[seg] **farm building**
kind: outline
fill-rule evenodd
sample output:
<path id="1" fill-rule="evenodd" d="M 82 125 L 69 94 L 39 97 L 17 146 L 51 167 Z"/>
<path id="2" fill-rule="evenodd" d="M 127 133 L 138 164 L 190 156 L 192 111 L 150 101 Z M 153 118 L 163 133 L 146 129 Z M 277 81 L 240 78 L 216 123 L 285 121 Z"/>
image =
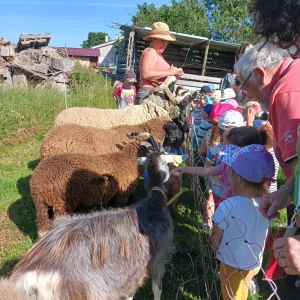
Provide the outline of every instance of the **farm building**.
<path id="1" fill-rule="evenodd" d="M 100 51 L 100 55 L 98 59 L 98 66 L 101 67 L 107 67 L 113 65 L 117 65 L 118 59 L 117 51 L 118 45 L 124 37 L 120 36 L 122 37 L 117 37 L 116 40 L 111 41 L 105 40 L 105 42 L 101 44 L 91 47 L 91 49 L 99 49 Z"/>
<path id="2" fill-rule="evenodd" d="M 163 55 L 166 61 L 171 65 L 183 68 L 184 74 L 177 83 L 186 86 L 193 90 L 209 83 L 214 83 L 219 88 L 223 77 L 234 66 L 234 61 L 235 53 L 239 45 L 230 43 L 216 41 L 203 37 L 174 32 L 170 32 L 176 36 L 176 41 L 169 44 Z M 143 41 L 143 37 L 148 36 L 152 28 L 147 27 L 143 28 L 135 26 L 120 25 L 120 30 L 124 31 L 124 38 L 119 45 L 119 52 L 117 62 L 117 70 L 114 79 L 118 79 L 122 77 L 126 69 L 130 68 L 134 69 L 139 78 L 139 59 L 144 49 L 149 46 L 150 42 Z"/>
<path id="3" fill-rule="evenodd" d="M 98 58 L 100 55 L 100 50 L 98 49 L 78 48 L 66 48 L 66 51 L 68 55 L 68 57 L 72 57 L 82 65 L 85 66 L 98 67 Z"/>

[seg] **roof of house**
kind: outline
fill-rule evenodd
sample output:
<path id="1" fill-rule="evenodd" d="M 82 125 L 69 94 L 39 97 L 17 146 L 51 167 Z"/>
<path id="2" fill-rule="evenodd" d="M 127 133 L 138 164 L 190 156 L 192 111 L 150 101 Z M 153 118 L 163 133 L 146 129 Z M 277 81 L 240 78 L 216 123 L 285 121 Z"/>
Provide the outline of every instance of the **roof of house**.
<path id="1" fill-rule="evenodd" d="M 221 51 L 236 52 L 237 48 L 241 45 L 238 44 L 219 41 L 211 40 L 205 37 L 198 36 L 185 34 L 176 32 L 170 31 L 176 38 L 176 41 L 172 42 L 172 44 L 179 45 L 181 46 L 185 44 L 187 45 L 203 43 L 204 42 L 209 42 L 210 46 L 210 50 Z M 134 27 L 134 30 L 138 39 L 142 39 L 143 37 L 148 36 L 152 28 L 146 27 L 145 28 L 134 26 L 122 25 L 121 24 L 120 29 L 127 33 L 129 33 Z"/>
<path id="2" fill-rule="evenodd" d="M 99 57 L 100 55 L 100 49 L 81 48 L 80 48 L 66 48 L 68 56 L 77 56 L 94 57 Z"/>

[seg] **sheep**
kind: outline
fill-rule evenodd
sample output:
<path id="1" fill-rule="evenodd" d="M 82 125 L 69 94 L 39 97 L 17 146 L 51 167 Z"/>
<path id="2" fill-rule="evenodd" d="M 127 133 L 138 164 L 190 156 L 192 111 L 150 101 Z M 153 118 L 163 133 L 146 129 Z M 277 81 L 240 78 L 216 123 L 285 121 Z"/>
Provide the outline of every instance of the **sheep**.
<path id="1" fill-rule="evenodd" d="M 166 134 L 163 126 L 172 122 L 170 118 L 166 116 L 161 116 L 147 121 L 141 124 L 133 125 L 124 125 L 113 127 L 109 129 L 104 129 L 73 124 L 67 124 L 55 127 L 48 132 L 44 139 L 41 148 L 40 155 L 41 161 L 55 154 L 72 153 L 83 153 L 93 155 L 97 155 L 117 152 L 121 150 L 128 141 L 128 135 L 134 132 L 149 132 L 156 140 L 163 141 Z"/>
<path id="2" fill-rule="evenodd" d="M 140 171 L 136 161 L 138 156 L 144 155 L 141 151 L 144 141 L 150 137 L 150 133 L 139 133 L 133 140 L 129 140 L 128 144 L 120 151 L 116 153 L 101 155 L 95 155 L 68 153 L 58 155 L 54 155 L 40 162 L 34 170 L 30 180 L 30 190 L 36 210 L 36 219 L 39 236 L 43 235 L 48 228 L 52 219 L 60 215 L 69 214 L 79 211 L 84 212 L 101 208 L 105 206 L 124 206 L 127 201 L 129 196 L 135 191 Z"/>
<path id="3" fill-rule="evenodd" d="M 65 124 L 75 124 L 100 128 L 109 128 L 120 125 L 132 125 L 139 124 L 158 116 L 167 116 L 174 117 L 170 113 L 170 105 L 169 100 L 171 100 L 175 105 L 183 101 L 187 97 L 191 97 L 191 95 L 186 93 L 180 94 L 174 97 L 170 91 L 174 89 L 176 78 L 175 76 L 168 76 L 165 82 L 158 87 L 153 89 L 155 91 L 150 94 L 148 99 L 144 100 L 142 104 L 128 107 L 120 110 L 114 109 L 102 109 L 86 107 L 76 107 L 68 108 L 59 113 L 55 120 L 54 126 L 57 126 Z"/>
<path id="4" fill-rule="evenodd" d="M 40 238 L 15 267 L 9 280 L 14 284 L 16 289 L 23 290 L 24 294 L 33 295 L 40 300 L 107 300 L 132 299 L 137 289 L 143 285 L 147 277 L 151 275 L 154 299 L 159 300 L 162 292 L 162 278 L 165 271 L 165 264 L 174 252 L 173 239 L 173 223 L 166 202 L 164 183 L 170 174 L 167 163 L 171 162 L 159 153 L 153 152 L 147 158 L 146 167 L 148 178 L 148 197 L 126 208 L 106 210 L 83 215 L 64 216 L 56 219 L 44 237 Z M 177 181 L 177 191 L 179 191 L 181 183 L 179 175 Z"/>

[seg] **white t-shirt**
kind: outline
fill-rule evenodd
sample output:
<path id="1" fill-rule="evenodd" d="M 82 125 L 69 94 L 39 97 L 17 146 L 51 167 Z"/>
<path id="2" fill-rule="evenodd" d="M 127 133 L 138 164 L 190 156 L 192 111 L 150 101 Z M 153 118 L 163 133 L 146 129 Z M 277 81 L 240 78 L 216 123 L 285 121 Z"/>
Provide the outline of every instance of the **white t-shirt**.
<path id="1" fill-rule="evenodd" d="M 253 270 L 258 268 L 262 265 L 263 252 L 269 227 L 274 221 L 266 219 L 259 211 L 259 205 L 262 198 L 248 198 L 240 196 L 236 196 L 227 199 L 220 203 L 212 218 L 217 226 L 224 231 L 217 256 L 219 260 L 230 266 L 244 270 Z"/>

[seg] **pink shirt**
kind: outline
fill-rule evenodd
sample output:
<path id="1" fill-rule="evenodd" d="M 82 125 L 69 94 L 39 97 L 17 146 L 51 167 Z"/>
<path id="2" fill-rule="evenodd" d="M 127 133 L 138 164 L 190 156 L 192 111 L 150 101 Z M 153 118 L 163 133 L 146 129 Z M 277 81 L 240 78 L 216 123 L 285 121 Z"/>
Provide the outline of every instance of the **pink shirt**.
<path id="1" fill-rule="evenodd" d="M 277 82 L 273 88 L 270 98 L 269 115 L 269 120 L 273 127 L 274 137 L 274 150 L 277 158 L 285 176 L 287 179 L 293 175 L 289 161 L 297 156 L 296 149 L 297 137 L 297 129 L 300 122 L 300 86 L 299 82 L 300 72 L 300 59 L 292 60 L 292 58 L 286 58 L 283 62 L 280 68 Z"/>
<path id="2" fill-rule="evenodd" d="M 153 69 L 159 71 L 161 71 L 166 70 L 170 68 L 170 66 L 164 59 L 161 55 L 157 54 L 158 58 L 158 59 Z M 142 71 L 141 73 L 141 82 L 140 87 L 156 87 L 156 84 L 153 83 L 142 78 Z M 160 83 L 165 82 L 163 81 L 167 78 L 165 77 L 154 80 Z M 139 67 L 141 71 L 141 66 L 139 66 Z M 145 50 L 148 49 L 147 47 Z"/>

